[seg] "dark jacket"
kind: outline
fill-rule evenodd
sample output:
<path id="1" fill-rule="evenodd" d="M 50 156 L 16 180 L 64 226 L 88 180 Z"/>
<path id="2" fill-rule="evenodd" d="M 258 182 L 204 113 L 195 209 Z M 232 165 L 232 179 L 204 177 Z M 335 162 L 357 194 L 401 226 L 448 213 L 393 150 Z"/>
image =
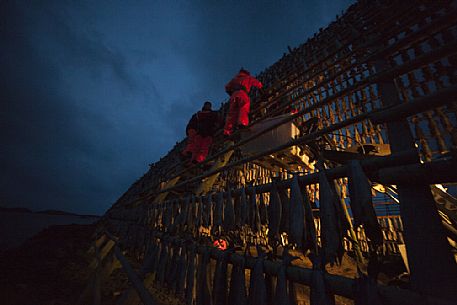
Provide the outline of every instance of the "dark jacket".
<path id="1" fill-rule="evenodd" d="M 205 136 L 213 136 L 217 130 L 220 126 L 221 121 L 218 112 L 214 111 L 203 111 L 203 110 L 194 114 L 187 125 L 186 132 L 190 129 L 196 130 L 198 135 Z"/>

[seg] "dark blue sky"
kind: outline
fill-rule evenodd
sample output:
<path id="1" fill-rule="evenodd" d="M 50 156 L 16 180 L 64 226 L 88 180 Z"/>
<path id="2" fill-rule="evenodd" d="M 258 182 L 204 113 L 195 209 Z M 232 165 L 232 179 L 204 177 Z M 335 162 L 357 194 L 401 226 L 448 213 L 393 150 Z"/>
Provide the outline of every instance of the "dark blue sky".
<path id="1" fill-rule="evenodd" d="M 320 28 L 324 27 L 353 2 L 348 0 L 273 1 L 0 1 L 0 130 L 1 139 L 0 160 L 0 206 L 23 206 L 34 210 L 57 209 L 83 213 L 103 213 L 138 178 L 148 170 L 148 164 L 156 161 L 184 136 L 184 128 L 191 114 L 198 110 L 204 100 L 212 100 L 217 108 L 226 97 L 223 86 L 242 65 L 255 74 L 268 67 L 281 57 L 289 45 L 293 47 L 302 43 Z"/>

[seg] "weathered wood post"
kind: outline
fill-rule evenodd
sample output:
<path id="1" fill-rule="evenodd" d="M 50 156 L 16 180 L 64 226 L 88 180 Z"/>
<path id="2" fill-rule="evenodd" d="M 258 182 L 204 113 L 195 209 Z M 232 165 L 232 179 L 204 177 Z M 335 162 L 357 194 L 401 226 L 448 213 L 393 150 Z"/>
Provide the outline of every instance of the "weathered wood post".
<path id="1" fill-rule="evenodd" d="M 449 297 L 456 296 L 457 267 L 450 249 L 429 185 L 419 180 L 415 181 L 415 177 L 411 177 L 410 183 L 398 185 L 398 192 L 400 203 L 400 210 L 404 228 L 405 241 L 411 274 L 411 284 L 413 289 L 422 293 Z M 388 137 L 392 153 L 413 149 L 415 145 L 407 119 L 387 122 Z M 402 103 L 400 99 L 393 79 L 385 79 L 378 82 L 378 90 L 383 102 L 384 106 L 394 105 Z M 374 64 L 377 72 L 385 70 L 388 66 L 385 59 L 378 59 Z"/>

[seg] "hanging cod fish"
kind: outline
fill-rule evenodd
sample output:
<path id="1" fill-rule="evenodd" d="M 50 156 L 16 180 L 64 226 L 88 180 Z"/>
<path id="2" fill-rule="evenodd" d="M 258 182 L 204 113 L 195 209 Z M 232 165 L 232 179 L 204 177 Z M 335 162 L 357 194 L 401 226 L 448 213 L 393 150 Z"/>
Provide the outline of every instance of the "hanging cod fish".
<path id="1" fill-rule="evenodd" d="M 156 264 L 159 247 L 155 242 L 155 238 L 151 238 L 149 243 L 150 245 L 148 249 L 147 254 L 144 256 L 146 257 L 142 267 L 140 270 L 140 274 L 144 275 L 154 271 L 154 265 Z"/>
<path id="2" fill-rule="evenodd" d="M 372 201 L 371 184 L 365 174 L 359 161 L 357 160 L 353 160 L 348 164 L 349 168 L 348 176 L 349 182 L 350 204 L 354 219 L 355 227 L 361 226 L 362 225 L 368 238 L 376 245 L 380 245 L 382 243 L 383 237 L 381 229 L 376 216 Z"/>
<path id="3" fill-rule="evenodd" d="M 215 269 L 213 281 L 213 305 L 227 305 L 227 277 L 228 255 L 233 251 L 229 250 L 223 251 L 218 252 L 218 256 Z"/>
<path id="4" fill-rule="evenodd" d="M 325 259 L 325 263 L 340 263 L 342 257 L 344 253 L 343 238 L 348 226 L 343 213 L 340 200 L 335 189 L 334 181 L 330 183 L 324 170 L 322 165 L 318 165 L 319 171 L 319 203 L 321 226 L 322 245 Z"/>
<path id="5" fill-rule="evenodd" d="M 281 187 L 283 188 L 278 188 L 278 192 L 281 202 L 282 212 L 279 231 L 282 232 L 286 232 L 288 235 L 290 226 L 289 222 L 290 220 L 289 216 L 290 214 L 290 206 L 291 204 L 286 188 Z"/>
<path id="6" fill-rule="evenodd" d="M 213 201 L 212 197 L 212 193 L 208 193 L 205 198 L 206 199 L 205 202 L 203 211 L 203 215 L 202 224 L 205 228 L 209 228 L 210 227 L 212 223 L 211 210 Z"/>
<path id="7" fill-rule="evenodd" d="M 223 205 L 224 206 L 223 202 L 224 200 L 223 196 L 223 192 L 219 192 L 217 195 L 217 196 L 214 207 L 213 218 L 213 226 L 216 227 L 222 226 L 223 222 L 222 224 Z"/>
<path id="8" fill-rule="evenodd" d="M 157 241 L 155 249 L 153 253 L 154 260 L 153 261 L 150 272 L 151 272 L 155 273 L 155 277 L 157 280 L 158 276 L 158 271 L 160 258 L 161 252 L 161 247 L 163 247 L 163 243 L 162 245 L 158 242 Z M 155 238 L 154 239 L 155 241 Z"/>
<path id="9" fill-rule="evenodd" d="M 233 230 L 235 225 L 235 214 L 233 200 L 231 193 L 231 191 L 229 188 L 227 195 L 224 208 L 224 230 L 229 231 Z"/>
<path id="10" fill-rule="evenodd" d="M 265 204 L 264 198 L 264 194 L 260 194 L 259 199 L 259 205 L 260 221 L 262 225 L 268 225 L 268 212 L 267 207 Z"/>
<path id="11" fill-rule="evenodd" d="M 256 197 L 256 191 L 255 186 L 252 186 L 250 197 L 250 204 L 249 209 L 250 213 L 250 226 L 253 232 L 260 232 L 261 230 L 261 221 L 259 207 L 257 203 Z"/>
<path id="12" fill-rule="evenodd" d="M 164 284 L 166 269 L 167 265 L 168 253 L 168 249 L 167 244 L 165 240 L 163 240 L 162 243 L 162 248 L 160 253 L 159 262 L 157 273 L 157 277 L 156 277 L 158 282 L 163 285 Z"/>
<path id="13" fill-rule="evenodd" d="M 245 277 L 245 270 L 244 268 L 245 262 L 243 257 L 238 264 L 233 264 L 230 283 L 230 287 L 228 299 L 230 304 L 245 305 L 247 304 L 246 286 Z"/>
<path id="14" fill-rule="evenodd" d="M 193 303 L 194 295 L 194 291 L 195 269 L 195 245 L 192 244 L 188 246 L 187 259 L 188 257 L 187 267 L 186 282 L 185 297 L 186 305 L 192 305 Z"/>
<path id="15" fill-rule="evenodd" d="M 195 221 L 195 217 L 196 213 L 195 208 L 196 201 L 195 200 L 195 196 L 192 195 L 187 211 L 187 224 L 188 230 L 193 230 Z"/>
<path id="16" fill-rule="evenodd" d="M 211 305 L 212 301 L 210 293 L 208 279 L 207 275 L 207 271 L 210 258 L 209 252 L 209 248 L 205 247 L 202 254 L 199 255 L 199 264 L 197 272 L 196 295 L 196 305 Z"/>
<path id="17" fill-rule="evenodd" d="M 197 229 L 202 225 L 203 211 L 203 203 L 202 196 L 198 196 L 197 204 L 196 205 L 196 209 L 197 213 L 196 222 L 195 224 Z"/>
<path id="18" fill-rule="evenodd" d="M 359 273 L 359 277 L 355 279 L 354 284 L 354 305 L 382 305 L 385 303 L 381 299 L 376 281 L 376 280 L 360 272 Z"/>
<path id="19" fill-rule="evenodd" d="M 268 213 L 269 227 L 268 236 L 271 241 L 275 242 L 279 241 L 279 230 L 281 221 L 282 213 L 281 201 L 278 193 L 277 186 L 276 177 L 272 182 L 272 186 L 270 192 L 270 202 L 268 208 Z"/>
<path id="20" fill-rule="evenodd" d="M 187 267 L 186 262 L 186 250 L 184 244 L 182 244 L 179 258 L 177 266 L 177 276 L 175 288 L 175 293 L 180 297 L 183 293 L 185 284 L 186 268 Z"/>
<path id="21" fill-rule="evenodd" d="M 300 189 L 303 190 L 304 206 L 305 218 L 304 222 L 305 224 L 304 233 L 303 250 L 303 254 L 308 249 L 317 253 L 317 247 L 316 230 L 314 222 L 313 212 L 307 190 L 305 185 L 300 184 Z"/>
<path id="22" fill-rule="evenodd" d="M 325 279 L 325 268 L 322 262 L 322 258 L 316 255 L 312 259 L 313 265 L 313 269 L 311 278 L 310 295 L 310 305 L 335 305 L 335 299 L 334 295 L 329 292 L 327 286 Z"/>
<path id="23" fill-rule="evenodd" d="M 170 252 L 172 249 L 172 253 L 173 252 L 169 261 L 169 265 L 168 270 L 166 276 L 166 280 L 167 286 L 171 288 L 175 285 L 177 274 L 177 270 L 179 254 L 179 247 L 180 246 L 176 245 L 173 247 L 170 246 Z"/>
<path id="24" fill-rule="evenodd" d="M 240 191 L 240 217 L 241 225 L 243 225 L 247 224 L 248 218 L 248 206 L 246 193 L 244 187 L 242 187 Z"/>
<path id="25" fill-rule="evenodd" d="M 267 305 L 267 289 L 264 274 L 264 261 L 265 255 L 261 250 L 260 252 L 260 247 L 257 247 L 258 257 L 256 258 L 254 266 L 251 272 L 249 290 L 248 305 Z"/>
<path id="26" fill-rule="evenodd" d="M 303 195 L 300 189 L 298 179 L 298 175 L 294 173 L 290 189 L 290 202 L 289 225 L 289 232 L 288 236 L 289 242 L 295 244 L 301 249 L 303 249 L 304 234 L 305 226 L 305 215 L 304 208 Z"/>
<path id="27" fill-rule="evenodd" d="M 283 254 L 282 261 L 277 274 L 277 281 L 274 299 L 274 304 L 281 305 L 290 305 L 290 298 L 287 287 L 287 281 L 286 272 L 287 268 L 292 261 L 298 257 L 291 256 L 288 252 L 288 250 L 286 247 Z"/>
<path id="28" fill-rule="evenodd" d="M 163 219 L 163 223 L 164 227 L 168 230 L 170 229 L 171 221 L 171 215 L 172 211 L 170 202 L 165 202 L 164 205 Z"/>

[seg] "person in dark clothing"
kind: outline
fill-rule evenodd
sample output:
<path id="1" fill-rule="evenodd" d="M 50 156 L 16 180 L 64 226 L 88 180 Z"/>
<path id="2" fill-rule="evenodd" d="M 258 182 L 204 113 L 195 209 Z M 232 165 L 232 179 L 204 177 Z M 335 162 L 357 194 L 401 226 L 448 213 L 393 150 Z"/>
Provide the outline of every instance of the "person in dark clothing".
<path id="1" fill-rule="evenodd" d="M 212 110 L 212 103 L 208 101 L 203 104 L 202 110 L 194 114 L 187 125 L 186 129 L 186 133 L 188 137 L 186 146 L 182 153 L 183 155 L 192 157 L 191 158 L 192 163 L 200 163 L 205 160 L 209 152 L 209 150 L 213 141 L 213 137 L 215 133 L 220 126 L 220 120 L 218 112 Z"/>

